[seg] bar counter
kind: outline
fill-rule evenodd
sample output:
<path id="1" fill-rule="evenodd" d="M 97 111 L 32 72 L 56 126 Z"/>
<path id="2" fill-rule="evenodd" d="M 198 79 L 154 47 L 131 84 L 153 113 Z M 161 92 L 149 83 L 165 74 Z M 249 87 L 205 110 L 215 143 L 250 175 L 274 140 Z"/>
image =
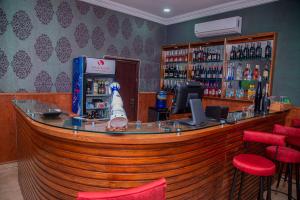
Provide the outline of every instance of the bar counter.
<path id="1" fill-rule="evenodd" d="M 243 152 L 244 148 L 242 140 L 243 129 L 251 130 L 272 131 L 274 123 L 283 124 L 287 112 L 272 113 L 265 116 L 256 116 L 250 115 L 243 116 L 234 124 L 209 123 L 204 127 L 195 127 L 183 126 L 176 121 L 147 123 L 142 123 L 140 128 L 136 123 L 130 123 L 126 132 L 105 132 L 105 122 L 85 122 L 70 117 L 64 113 L 57 119 L 46 119 L 41 116 L 42 110 L 48 109 L 47 105 L 31 100 L 23 101 L 19 100 L 14 102 L 16 112 L 19 180 L 20 186 L 25 199 L 75 199 L 77 191 L 99 191 L 111 189 L 122 189 L 138 186 L 159 178 L 165 177 L 167 181 L 167 199 L 207 199 L 218 199 L 223 200 L 228 198 L 233 172 L 232 160 L 233 156 Z M 258 184 L 258 178 L 251 176 L 245 176 L 242 199 L 253 199 L 257 196 Z M 258 153 L 263 150 L 263 146 L 255 145 L 254 149 Z"/>

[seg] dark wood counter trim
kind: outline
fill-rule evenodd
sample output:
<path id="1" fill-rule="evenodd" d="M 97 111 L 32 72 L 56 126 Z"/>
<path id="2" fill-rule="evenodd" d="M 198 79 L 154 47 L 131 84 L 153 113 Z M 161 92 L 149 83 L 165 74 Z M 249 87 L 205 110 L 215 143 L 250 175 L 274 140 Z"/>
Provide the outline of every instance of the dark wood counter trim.
<path id="1" fill-rule="evenodd" d="M 220 126 L 201 130 L 186 132 L 179 136 L 175 134 L 128 135 L 120 136 L 83 132 L 73 133 L 73 131 L 47 126 L 33 121 L 25 116 L 20 110 L 16 109 L 16 114 L 18 137 L 19 181 L 25 199 L 74 199 L 78 191 L 98 191 L 110 189 L 117 189 L 134 187 L 162 177 L 167 178 L 167 198 L 172 200 L 183 199 L 227 199 L 232 175 L 232 157 L 243 151 L 242 136 L 242 130 L 249 129 L 271 131 L 273 124 L 278 123 L 283 124 L 286 113 L 280 113 L 269 116 L 242 121 L 234 125 L 227 125 L 222 128 Z M 257 193 L 257 178 L 246 176 L 243 199 L 253 199 Z M 262 151 L 261 146 L 257 145 L 255 151 Z"/>

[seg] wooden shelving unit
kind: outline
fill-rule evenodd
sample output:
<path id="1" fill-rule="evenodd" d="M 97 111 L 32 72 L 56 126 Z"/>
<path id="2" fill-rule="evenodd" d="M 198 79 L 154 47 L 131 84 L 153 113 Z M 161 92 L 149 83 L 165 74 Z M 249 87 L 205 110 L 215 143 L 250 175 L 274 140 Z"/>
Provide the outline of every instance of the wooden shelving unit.
<path id="1" fill-rule="evenodd" d="M 250 65 L 253 72 L 255 65 L 260 65 L 260 74 L 263 75 L 264 65 L 269 64 L 269 73 L 268 77 L 269 91 L 269 95 L 271 95 L 272 88 L 273 74 L 275 65 L 275 61 L 277 38 L 277 33 L 273 32 L 266 33 L 260 33 L 253 35 L 229 37 L 227 38 L 216 40 L 210 40 L 202 42 L 196 42 L 192 43 L 163 46 L 161 50 L 161 58 L 160 83 L 161 89 L 170 89 L 165 86 L 166 80 L 166 70 L 169 63 L 167 57 L 170 53 L 187 49 L 187 59 L 183 62 L 174 62 L 175 65 L 186 65 L 187 72 L 186 73 L 186 78 L 182 81 L 199 81 L 209 85 L 212 84 L 217 85 L 217 81 L 210 77 L 199 77 L 195 78 L 194 70 L 196 65 L 198 70 L 200 65 L 202 69 L 216 71 L 222 69 L 222 76 L 217 77 L 221 83 L 220 90 L 221 95 L 210 95 L 206 98 L 238 100 L 239 101 L 249 102 L 253 101 L 245 96 L 238 98 L 236 96 L 237 87 L 241 88 L 241 82 L 245 83 L 248 81 L 254 84 L 258 81 L 248 80 L 232 80 L 228 80 L 228 71 L 230 67 L 234 69 L 234 74 L 236 71 L 235 67 L 229 66 L 232 63 L 240 63 L 244 71 L 246 64 Z M 230 60 L 230 53 L 232 46 L 238 47 L 240 46 L 244 47 L 254 44 L 256 48 L 259 43 L 262 49 L 262 57 L 253 59 L 242 59 Z M 194 50 L 204 51 L 208 56 L 210 52 L 214 56 L 219 54 L 221 58 L 207 61 L 201 60 L 195 61 L 195 57 Z M 264 56 L 265 52 L 265 47 L 268 41 L 270 42 L 272 51 L 271 57 L 266 59 Z M 226 95 L 226 90 L 228 93 L 228 84 L 231 82 L 236 82 L 233 89 L 234 93 L 233 97 Z M 247 91 L 245 87 L 245 91 Z"/>

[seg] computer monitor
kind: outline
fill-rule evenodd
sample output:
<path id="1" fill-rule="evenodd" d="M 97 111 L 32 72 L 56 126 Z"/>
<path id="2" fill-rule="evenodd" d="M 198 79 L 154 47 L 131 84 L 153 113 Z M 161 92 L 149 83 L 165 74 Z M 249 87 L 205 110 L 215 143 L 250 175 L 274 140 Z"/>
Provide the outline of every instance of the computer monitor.
<path id="1" fill-rule="evenodd" d="M 176 114 L 192 112 L 192 120 L 189 119 L 185 120 L 179 120 L 179 122 L 186 124 L 195 126 L 196 125 L 202 125 L 206 124 L 206 119 L 205 114 L 202 107 L 202 103 L 201 101 L 204 91 L 203 87 L 199 83 L 195 82 L 188 82 L 184 83 L 181 83 L 177 84 L 175 91 L 175 105 L 173 106 L 172 113 Z"/>
<path id="2" fill-rule="evenodd" d="M 175 88 L 175 99 L 174 104 L 172 108 L 172 113 L 175 114 L 190 113 L 191 111 L 189 100 L 192 99 L 202 99 L 204 93 L 204 89 L 203 88 L 200 84 L 199 82 L 184 82 L 182 83 L 177 83 L 176 87 Z"/>

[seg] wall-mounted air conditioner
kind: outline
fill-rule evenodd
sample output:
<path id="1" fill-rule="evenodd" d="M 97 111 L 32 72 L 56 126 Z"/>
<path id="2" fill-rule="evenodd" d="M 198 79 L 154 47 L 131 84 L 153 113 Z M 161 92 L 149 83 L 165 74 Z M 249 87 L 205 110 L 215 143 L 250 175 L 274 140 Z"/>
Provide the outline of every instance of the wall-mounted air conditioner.
<path id="1" fill-rule="evenodd" d="M 223 19 L 206 22 L 197 24 L 195 24 L 195 33 L 196 37 L 201 37 L 201 38 L 205 37 L 209 37 L 214 36 L 232 34 L 241 33 L 242 19 L 241 17 L 237 16 L 236 17 L 232 17 Z"/>

